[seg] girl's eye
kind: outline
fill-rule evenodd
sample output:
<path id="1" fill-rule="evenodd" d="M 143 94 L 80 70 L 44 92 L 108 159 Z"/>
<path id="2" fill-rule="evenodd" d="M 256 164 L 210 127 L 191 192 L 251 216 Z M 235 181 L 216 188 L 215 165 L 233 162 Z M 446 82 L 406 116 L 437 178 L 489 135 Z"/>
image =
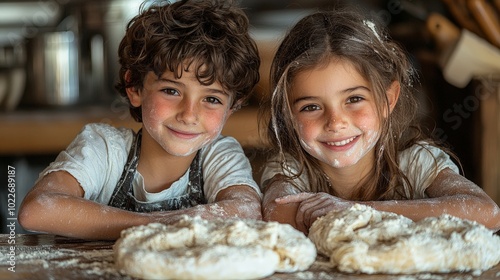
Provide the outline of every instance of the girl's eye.
<path id="1" fill-rule="evenodd" d="M 173 95 L 175 96 L 179 95 L 179 93 L 176 89 L 170 88 L 165 88 L 167 89 L 163 89 L 162 91 L 167 94 L 169 95 Z"/>
<path id="2" fill-rule="evenodd" d="M 351 96 L 353 97 L 349 97 L 346 103 L 357 103 L 363 100 L 363 98 L 359 96 Z"/>
<path id="3" fill-rule="evenodd" d="M 214 97 L 209 97 L 205 98 L 206 102 L 213 104 L 222 104 L 222 103 L 218 98 Z"/>
<path id="4" fill-rule="evenodd" d="M 306 111 L 313 111 L 320 110 L 320 107 L 317 105 L 312 104 L 314 105 L 309 105 L 303 106 L 300 110 L 301 112 Z"/>

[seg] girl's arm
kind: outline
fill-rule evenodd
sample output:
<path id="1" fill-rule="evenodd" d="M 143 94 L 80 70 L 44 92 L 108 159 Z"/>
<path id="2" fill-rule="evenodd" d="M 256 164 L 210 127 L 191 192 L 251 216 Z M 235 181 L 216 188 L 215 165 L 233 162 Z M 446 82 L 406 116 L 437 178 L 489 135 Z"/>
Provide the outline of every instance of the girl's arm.
<path id="1" fill-rule="evenodd" d="M 449 169 L 445 169 L 438 174 L 434 182 L 425 190 L 430 198 L 410 200 L 366 201 L 349 201 L 338 198 L 325 193 L 303 193 L 295 195 L 286 196 L 275 201 L 280 205 L 298 204 L 298 209 L 295 220 L 297 224 L 304 224 L 307 230 L 317 218 L 322 216 L 333 210 L 341 210 L 351 206 L 354 203 L 366 204 L 378 210 L 392 212 L 405 216 L 415 221 L 428 217 L 435 217 L 445 214 L 449 214 L 464 219 L 476 221 L 495 231 L 500 230 L 500 210 L 497 204 L 478 186 L 464 177 Z"/>
<path id="2" fill-rule="evenodd" d="M 300 203 L 294 203 L 280 204 L 276 203 L 276 199 L 282 197 L 289 195 L 296 194 L 300 192 L 291 184 L 285 180 L 280 179 L 282 175 L 277 174 L 266 184 L 264 191 L 262 203 L 262 216 L 264 221 L 275 221 L 292 225 L 295 228 L 305 233 L 307 232 L 307 228 L 301 223 L 297 224 L 296 219 L 297 211 Z"/>
<path id="3" fill-rule="evenodd" d="M 449 214 L 464 219 L 472 220 L 485 225 L 487 227 L 496 231 L 500 230 L 500 210 L 497 204 L 478 186 L 464 177 L 456 173 L 449 169 L 443 169 L 438 175 L 432 184 L 426 189 L 426 193 L 431 198 L 414 200 L 384 201 L 376 201 L 365 203 L 378 210 L 394 212 L 403 215 L 416 221 L 420 220 L 426 217 L 437 216 L 444 214 Z"/>

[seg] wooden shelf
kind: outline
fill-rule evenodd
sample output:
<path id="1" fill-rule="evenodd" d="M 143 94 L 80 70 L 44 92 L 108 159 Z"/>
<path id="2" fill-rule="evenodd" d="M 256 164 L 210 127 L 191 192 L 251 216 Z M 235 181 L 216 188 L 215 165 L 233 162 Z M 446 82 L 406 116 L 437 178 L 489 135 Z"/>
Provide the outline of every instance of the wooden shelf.
<path id="1" fill-rule="evenodd" d="M 71 110 L 19 111 L 0 114 L 0 126 L 2 130 L 0 137 L 0 155 L 28 155 L 55 154 L 66 148 L 69 144 L 80 131 L 85 124 L 95 122 L 102 122 L 110 124 L 116 127 L 125 127 L 137 130 L 142 126 L 129 116 L 128 110 L 122 110 L 118 112 L 114 112 L 108 108 L 91 107 Z M 235 137 L 245 147 L 257 147 L 261 146 L 258 130 L 257 115 L 258 108 L 246 107 L 230 116 L 221 134 Z"/>

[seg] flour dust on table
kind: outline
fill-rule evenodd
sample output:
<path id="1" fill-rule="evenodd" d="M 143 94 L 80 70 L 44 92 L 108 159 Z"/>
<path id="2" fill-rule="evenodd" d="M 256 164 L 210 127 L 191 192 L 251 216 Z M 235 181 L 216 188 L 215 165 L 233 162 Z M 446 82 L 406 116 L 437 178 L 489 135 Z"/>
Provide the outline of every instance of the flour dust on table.
<path id="1" fill-rule="evenodd" d="M 431 217 L 415 222 L 403 216 L 388 212 L 378 211 L 368 206 L 357 204 L 350 208 L 340 211 L 333 211 L 315 221 L 310 229 L 309 237 L 315 244 L 319 253 L 330 257 L 330 263 L 340 271 L 349 273 L 386 274 L 410 274 L 426 272 L 446 273 L 451 272 L 471 272 L 477 275 L 494 266 L 500 262 L 500 236 L 480 224 L 448 215 L 443 215 L 439 217 Z"/>
<path id="2" fill-rule="evenodd" d="M 313 243 L 301 232 L 286 224 L 256 220 L 231 218 L 227 219 L 205 220 L 198 217 L 192 218 L 186 217 L 172 226 L 156 223 L 133 227 L 122 231 L 121 236 L 113 246 L 116 267 L 123 273 L 134 277 L 162 279 L 256 279 L 265 277 L 278 272 L 288 273 L 307 270 L 316 259 L 316 249 Z"/>

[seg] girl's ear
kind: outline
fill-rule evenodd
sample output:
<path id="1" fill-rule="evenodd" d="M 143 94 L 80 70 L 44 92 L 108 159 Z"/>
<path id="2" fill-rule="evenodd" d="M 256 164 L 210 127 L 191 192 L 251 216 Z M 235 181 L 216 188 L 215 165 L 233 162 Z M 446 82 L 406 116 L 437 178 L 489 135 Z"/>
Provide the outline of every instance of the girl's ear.
<path id="1" fill-rule="evenodd" d="M 398 81 L 394 81 L 386 92 L 389 103 L 389 113 L 391 113 L 397 103 L 400 93 L 400 84 Z"/>
<path id="2" fill-rule="evenodd" d="M 142 101 L 139 89 L 138 89 L 135 87 L 126 87 L 126 89 L 125 89 L 131 105 L 134 107 L 140 107 L 142 102 Z M 125 73 L 125 81 L 128 83 L 130 80 L 130 70 L 127 70 Z"/>

